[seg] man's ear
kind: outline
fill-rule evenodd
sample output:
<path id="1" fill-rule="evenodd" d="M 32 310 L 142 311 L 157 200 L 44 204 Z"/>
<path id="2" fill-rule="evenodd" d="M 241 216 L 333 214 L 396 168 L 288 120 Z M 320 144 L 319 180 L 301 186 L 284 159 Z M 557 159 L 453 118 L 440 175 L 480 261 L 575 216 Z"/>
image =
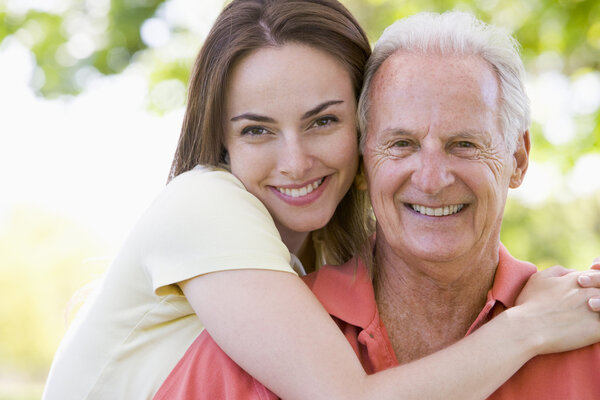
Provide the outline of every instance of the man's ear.
<path id="1" fill-rule="evenodd" d="M 522 183 L 526 172 L 528 167 L 529 155 L 531 143 L 530 142 L 530 134 L 528 129 L 518 138 L 516 149 L 513 155 L 515 162 L 515 168 L 511 177 L 510 184 L 510 188 L 515 188 L 519 187 Z"/>

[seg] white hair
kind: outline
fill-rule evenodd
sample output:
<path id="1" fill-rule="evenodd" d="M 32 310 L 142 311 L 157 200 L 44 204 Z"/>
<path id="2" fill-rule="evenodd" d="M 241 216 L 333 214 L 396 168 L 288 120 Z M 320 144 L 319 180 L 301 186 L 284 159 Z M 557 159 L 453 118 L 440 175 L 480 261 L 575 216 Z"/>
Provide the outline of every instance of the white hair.
<path id="1" fill-rule="evenodd" d="M 485 24 L 469 13 L 452 11 L 441 14 L 424 12 L 397 21 L 386 29 L 376 44 L 366 68 L 364 83 L 358 106 L 358 117 L 361 134 L 361 148 L 364 148 L 368 116 L 370 87 L 375 73 L 387 58 L 398 51 L 428 55 L 453 56 L 478 56 L 489 63 L 499 82 L 500 98 L 499 124 L 506 144 L 511 153 L 515 151 L 518 137 L 528 129 L 530 124 L 530 114 L 529 103 L 524 86 L 525 71 L 519 53 L 519 43 L 503 29 Z"/>

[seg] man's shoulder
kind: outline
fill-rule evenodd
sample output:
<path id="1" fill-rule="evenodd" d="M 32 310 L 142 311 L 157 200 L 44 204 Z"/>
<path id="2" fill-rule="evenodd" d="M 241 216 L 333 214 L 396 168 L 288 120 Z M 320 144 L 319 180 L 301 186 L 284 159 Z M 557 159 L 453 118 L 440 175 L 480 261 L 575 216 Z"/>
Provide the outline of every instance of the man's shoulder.
<path id="1" fill-rule="evenodd" d="M 515 300 L 529 279 L 538 269 L 531 263 L 519 260 L 511 255 L 501 243 L 499 251 L 499 261 L 495 276 L 493 285 L 491 289 L 491 294 L 495 299 L 500 300 L 506 307 L 512 307 Z"/>
<path id="2" fill-rule="evenodd" d="M 240 367 L 231 359 L 226 354 L 214 341 L 207 331 L 203 331 L 193 343 L 162 385 L 153 399 L 183 400 L 192 398 L 197 399 L 217 399 L 230 400 L 239 399 L 274 400 L 278 397 L 271 392 Z"/>
<path id="3" fill-rule="evenodd" d="M 492 395 L 488 400 L 496 400 L 513 399 L 518 394 L 524 398 L 537 399 L 550 399 L 555 400 L 562 399 L 595 400 L 600 398 L 600 381 L 597 376 L 600 368 L 600 342 L 583 348 L 570 351 L 537 356 L 529 361 Z"/>

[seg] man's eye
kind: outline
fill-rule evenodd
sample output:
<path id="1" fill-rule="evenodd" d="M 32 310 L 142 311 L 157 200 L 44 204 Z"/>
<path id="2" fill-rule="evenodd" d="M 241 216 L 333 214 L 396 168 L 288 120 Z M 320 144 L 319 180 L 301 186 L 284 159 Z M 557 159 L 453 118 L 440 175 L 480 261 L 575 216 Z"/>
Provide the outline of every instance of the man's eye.
<path id="1" fill-rule="evenodd" d="M 256 126 L 251 126 L 244 128 L 241 133 L 242 135 L 257 136 L 263 135 L 268 133 L 268 131 L 264 128 Z"/>
<path id="2" fill-rule="evenodd" d="M 472 143 L 467 141 L 461 141 L 457 143 L 457 147 L 464 148 L 473 148 L 476 146 Z"/>
<path id="3" fill-rule="evenodd" d="M 406 147 L 410 146 L 410 142 L 407 140 L 398 140 L 400 141 L 396 141 L 394 144 L 395 147 Z"/>

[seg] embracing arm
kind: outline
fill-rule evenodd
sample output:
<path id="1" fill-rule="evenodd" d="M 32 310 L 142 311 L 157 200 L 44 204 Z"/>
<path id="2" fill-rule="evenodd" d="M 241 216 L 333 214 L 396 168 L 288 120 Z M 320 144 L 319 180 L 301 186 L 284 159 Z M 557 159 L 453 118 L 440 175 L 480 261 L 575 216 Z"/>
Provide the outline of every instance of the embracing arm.
<path id="1" fill-rule="evenodd" d="M 195 170 L 176 177 L 154 205 L 138 230 L 144 233 L 144 263 L 157 293 L 177 281 L 207 330 L 232 359 L 278 395 L 287 399 L 366 399 L 435 398 L 482 399 L 496 389 L 532 356 L 547 351 L 558 351 L 600 340 L 598 317 L 586 309 L 585 304 L 577 306 L 561 300 L 570 284 L 554 285 L 563 291 L 544 296 L 538 294 L 522 305 L 502 314 L 468 337 L 442 351 L 415 362 L 372 375 L 367 376 L 344 336 L 305 284 L 292 273 L 285 256 L 289 255 L 263 205 L 246 191 L 232 175 L 224 172 Z M 547 326 L 560 326 L 561 318 L 572 320 L 576 317 L 574 326 L 582 331 L 574 335 L 587 343 L 569 343 L 573 330 L 557 329 L 557 338 L 545 336 Z M 592 294 L 575 291 L 582 303 Z M 566 347 L 546 347 L 548 343 L 562 343 L 564 339 Z M 264 271 L 250 268 L 282 269 L 290 272 Z M 530 318 L 552 310 L 546 319 Z M 594 325 L 595 336 L 585 332 L 584 328 Z M 544 326 L 535 321 L 546 321 Z"/>
<path id="2" fill-rule="evenodd" d="M 520 299 L 524 303 L 506 311 L 467 337 L 447 348 L 417 361 L 367 376 L 351 348 L 335 324 L 303 282 L 292 274 L 266 271 L 242 270 L 215 273 L 194 278 L 181 285 L 188 299 L 212 336 L 225 352 L 245 370 L 283 399 L 483 399 L 493 392 L 534 355 L 573 349 L 600 340 L 600 321 L 597 315 L 589 311 L 586 303 L 588 298 L 599 293 L 597 289 L 576 289 L 576 273 L 557 278 L 564 273 L 556 270 L 538 273 L 526 287 Z M 592 286 L 600 285 L 600 275 L 592 275 Z"/>

